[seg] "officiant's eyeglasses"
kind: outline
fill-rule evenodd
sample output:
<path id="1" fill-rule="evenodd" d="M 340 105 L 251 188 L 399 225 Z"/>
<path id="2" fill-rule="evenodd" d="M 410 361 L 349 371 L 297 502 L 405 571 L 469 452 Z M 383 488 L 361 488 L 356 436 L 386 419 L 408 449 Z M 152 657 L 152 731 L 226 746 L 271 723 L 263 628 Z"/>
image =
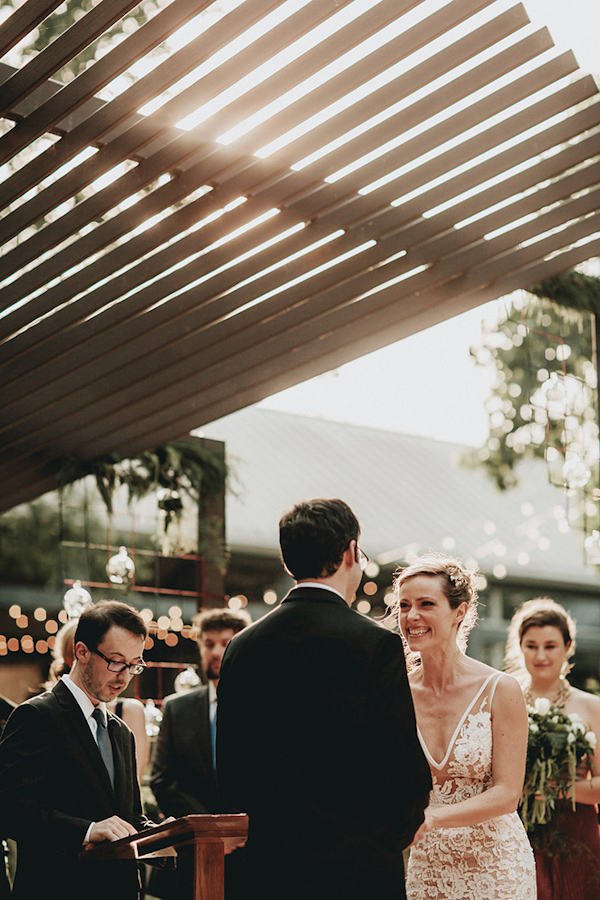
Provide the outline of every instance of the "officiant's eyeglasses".
<path id="1" fill-rule="evenodd" d="M 104 660 L 107 664 L 108 670 L 115 673 L 121 673 L 127 670 L 132 675 L 140 675 L 145 670 L 146 666 L 145 662 L 143 662 L 128 664 L 113 660 L 107 657 L 100 651 L 93 648 L 89 648 L 94 653 Z"/>
<path id="2" fill-rule="evenodd" d="M 361 548 L 357 546 L 356 551 L 356 557 L 359 564 L 361 570 L 365 571 L 366 568 L 369 561 L 368 557 Z"/>

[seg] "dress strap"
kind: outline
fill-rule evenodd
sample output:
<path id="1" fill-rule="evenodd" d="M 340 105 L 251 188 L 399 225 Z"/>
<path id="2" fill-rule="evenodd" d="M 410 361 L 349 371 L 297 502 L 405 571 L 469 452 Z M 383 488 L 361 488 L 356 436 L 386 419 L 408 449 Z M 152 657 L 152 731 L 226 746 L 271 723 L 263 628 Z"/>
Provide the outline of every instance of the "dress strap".
<path id="1" fill-rule="evenodd" d="M 496 687 L 501 677 L 503 677 L 505 673 L 499 671 L 494 678 L 489 695 L 490 712 L 496 688 Z"/>

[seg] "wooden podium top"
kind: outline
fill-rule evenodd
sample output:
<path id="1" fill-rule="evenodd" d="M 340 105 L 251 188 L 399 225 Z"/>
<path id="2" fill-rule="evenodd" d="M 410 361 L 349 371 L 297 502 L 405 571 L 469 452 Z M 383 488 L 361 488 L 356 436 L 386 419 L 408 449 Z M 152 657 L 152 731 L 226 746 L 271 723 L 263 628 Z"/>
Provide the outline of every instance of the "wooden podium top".
<path id="1" fill-rule="evenodd" d="M 223 842 L 224 849 L 239 845 L 241 841 L 247 837 L 248 827 L 248 816 L 243 813 L 238 814 L 206 815 L 190 815 L 144 830 L 133 835 L 114 842 L 107 841 L 81 852 L 78 857 L 82 860 L 99 860 L 135 858 L 140 859 L 163 856 L 176 855 L 176 848 L 193 844 Z"/>

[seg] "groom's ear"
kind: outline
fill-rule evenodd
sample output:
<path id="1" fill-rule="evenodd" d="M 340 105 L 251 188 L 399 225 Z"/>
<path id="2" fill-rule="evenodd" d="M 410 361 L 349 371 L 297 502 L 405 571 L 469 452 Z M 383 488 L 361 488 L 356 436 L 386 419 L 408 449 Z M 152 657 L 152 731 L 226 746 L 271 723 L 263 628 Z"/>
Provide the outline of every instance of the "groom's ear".
<path id="1" fill-rule="evenodd" d="M 357 540 L 351 540 L 343 555 L 342 562 L 347 568 L 351 568 L 355 565 L 357 557 Z"/>

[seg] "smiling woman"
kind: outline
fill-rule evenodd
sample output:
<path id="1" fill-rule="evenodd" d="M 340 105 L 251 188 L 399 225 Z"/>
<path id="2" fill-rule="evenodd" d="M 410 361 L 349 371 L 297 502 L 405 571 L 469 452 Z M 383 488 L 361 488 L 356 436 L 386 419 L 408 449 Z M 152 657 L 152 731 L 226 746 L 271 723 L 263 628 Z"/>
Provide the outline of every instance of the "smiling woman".
<path id="1" fill-rule="evenodd" d="M 600 698 L 572 686 L 566 678 L 571 668 L 575 645 L 575 622 L 564 608 L 548 596 L 527 601 L 515 613 L 510 625 L 505 665 L 521 682 L 530 712 L 547 710 L 551 717 L 564 715 L 583 729 L 592 749 L 573 778 L 572 772 L 562 769 L 557 783 L 562 797 L 556 801 L 554 813 L 545 823 L 536 827 L 530 834 L 535 847 L 538 900 L 594 900 L 600 896 L 600 841 L 597 816 L 597 805 L 600 800 L 600 775 L 593 774 L 597 769 L 594 748 L 600 729 Z M 562 792 L 563 780 L 569 790 Z"/>
<path id="2" fill-rule="evenodd" d="M 413 658 L 409 677 L 415 708 L 419 737 L 431 770 L 433 787 L 424 823 L 412 846 L 407 875 L 407 900 L 457 900 L 467 896 L 475 900 L 533 900 L 535 896 L 535 871 L 532 851 L 516 809 L 523 782 L 527 736 L 527 714 L 517 681 L 465 655 L 468 634 L 477 617 L 476 575 L 451 557 L 422 557 L 398 573 L 394 583 L 401 632 Z"/>

